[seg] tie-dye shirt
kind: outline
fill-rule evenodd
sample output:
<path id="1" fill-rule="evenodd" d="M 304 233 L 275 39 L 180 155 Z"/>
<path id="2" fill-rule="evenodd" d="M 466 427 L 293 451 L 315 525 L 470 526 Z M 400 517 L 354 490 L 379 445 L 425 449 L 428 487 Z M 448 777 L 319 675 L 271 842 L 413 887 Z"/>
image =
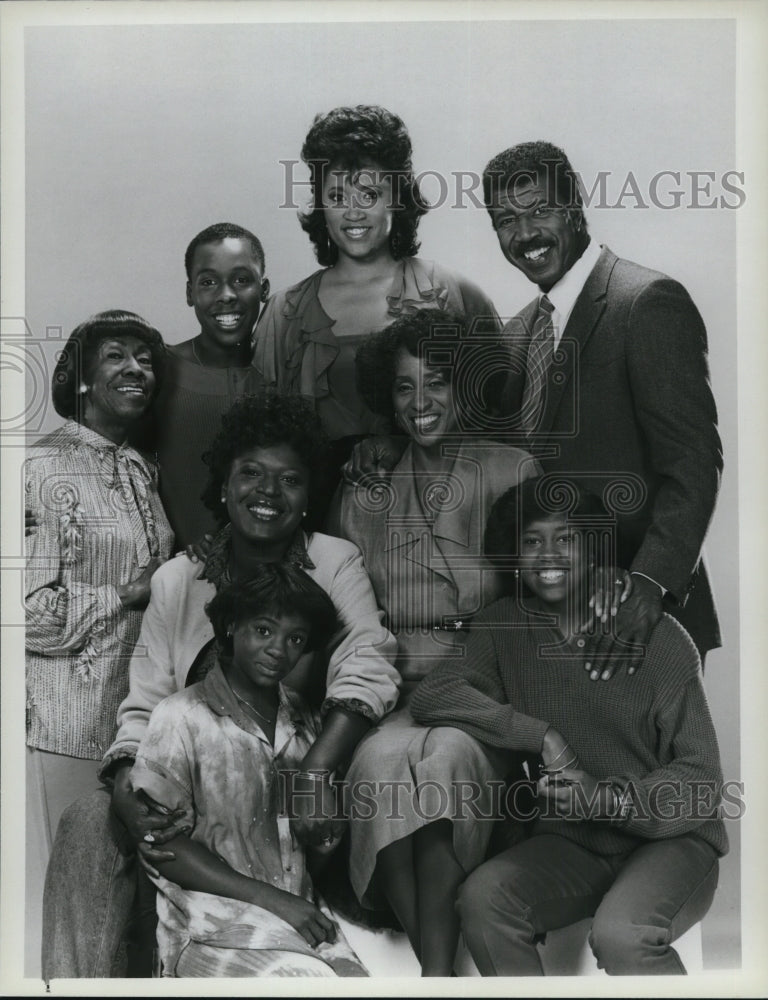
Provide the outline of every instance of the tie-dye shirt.
<path id="1" fill-rule="evenodd" d="M 320 731 L 320 718 L 295 691 L 280 685 L 274 745 L 237 701 L 218 663 L 200 682 L 163 700 L 153 711 L 132 772 L 133 786 L 169 810 L 182 809 L 193 828 L 190 838 L 201 843 L 238 872 L 309 900 L 314 897 L 303 848 L 295 841 L 282 806 L 282 771 L 297 770 Z M 354 957 L 344 939 L 312 950 L 293 927 L 265 908 L 226 897 L 184 889 L 162 877 L 158 878 L 158 945 L 165 974 L 173 975 L 181 953 L 191 944 L 264 952 L 265 969 L 280 951 L 318 957 L 333 965 L 336 957 Z"/>

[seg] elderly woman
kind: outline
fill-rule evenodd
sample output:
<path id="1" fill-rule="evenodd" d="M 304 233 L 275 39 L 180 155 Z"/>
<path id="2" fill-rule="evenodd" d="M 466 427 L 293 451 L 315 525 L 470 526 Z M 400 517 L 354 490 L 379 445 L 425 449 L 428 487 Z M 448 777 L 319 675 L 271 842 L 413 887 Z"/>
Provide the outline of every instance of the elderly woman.
<path id="1" fill-rule="evenodd" d="M 113 310 L 95 315 L 74 329 L 55 366 L 52 381 L 53 406 L 66 423 L 30 447 L 25 469 L 26 505 L 38 523 L 29 537 L 25 583 L 26 637 L 28 830 L 30 841 L 30 880 L 36 868 L 43 872 L 60 815 L 69 802 L 95 788 L 101 759 L 114 738 L 116 710 L 128 692 L 128 665 L 156 569 L 170 555 L 172 535 L 157 492 L 157 465 L 133 446 L 162 380 L 165 350 L 160 333 L 134 313 Z M 38 889 L 28 886 L 32 898 Z"/>
<path id="2" fill-rule="evenodd" d="M 170 561 L 156 574 L 136 653 L 130 662 L 130 690 L 118 713 L 118 734 L 103 760 L 102 775 L 112 786 L 111 807 L 119 822 L 109 822 L 110 797 L 103 792 L 75 804 L 64 816 L 56 841 L 46 890 L 44 975 L 68 977 L 120 974 L 123 970 L 114 959 L 127 922 L 135 889 L 135 846 L 141 841 L 152 864 L 178 857 L 197 866 L 203 880 L 211 870 L 218 877 L 243 878 L 200 845 L 181 835 L 179 817 L 154 811 L 131 789 L 130 770 L 153 708 L 166 697 L 203 676 L 214 661 L 213 629 L 204 609 L 221 583 L 247 581 L 262 563 L 282 562 L 300 566 L 326 591 L 337 609 L 342 626 L 328 649 L 323 729 L 303 760 L 293 823 L 294 833 L 308 844 L 334 844 L 340 831 L 330 774 L 346 762 L 363 734 L 395 705 L 400 677 L 392 665 L 395 642 L 382 621 L 359 551 L 350 543 L 311 530 L 314 491 L 325 463 L 326 441 L 310 404 L 298 398 L 271 395 L 242 397 L 228 412 L 207 456 L 211 475 L 203 498 L 222 525 L 203 566 L 182 556 Z M 285 681 L 303 692 L 310 673 L 311 661 L 304 658 Z M 89 877 L 75 878 L 79 869 Z"/>
<path id="3" fill-rule="evenodd" d="M 408 693 L 440 661 L 461 656 L 462 633 L 475 613 L 500 595 L 500 578 L 482 559 L 482 534 L 490 507 L 503 492 L 539 471 L 535 460 L 526 452 L 463 432 L 466 403 L 471 394 L 472 366 L 463 351 L 466 330 L 464 318 L 451 312 L 432 309 L 404 315 L 360 345 L 356 359 L 359 390 L 374 413 L 393 414 L 400 431 L 409 438 L 408 446 L 387 481 L 343 486 L 338 513 L 339 532 L 360 546 L 377 598 L 398 641 L 397 666 L 404 680 L 400 707 L 360 743 L 347 776 L 352 814 L 350 876 L 360 902 L 372 906 L 382 892 L 405 929 L 427 975 L 450 975 L 459 934 L 454 906 L 458 884 L 484 858 L 491 824 L 456 817 L 461 803 L 444 800 L 437 816 L 433 800 L 418 802 L 416 786 L 427 782 L 452 796 L 461 783 L 473 782 L 478 810 L 492 811 L 488 781 L 504 779 L 502 758 L 456 730 L 415 726 L 408 708 Z M 357 793 L 372 781 L 378 783 L 377 811 L 373 818 L 354 818 Z"/>
<path id="4" fill-rule="evenodd" d="M 361 339 L 397 317 L 425 308 L 458 310 L 476 322 L 471 331 L 495 338 L 500 323 L 491 301 L 473 283 L 437 264 L 418 258 L 417 227 L 428 208 L 413 174 L 411 142 L 402 119 L 379 106 L 338 107 L 315 118 L 303 145 L 302 157 L 309 167 L 313 203 L 299 219 L 314 246 L 321 268 L 297 284 L 276 294 L 266 307 L 257 327 L 254 363 L 268 385 L 312 399 L 323 428 L 335 443 L 336 466 L 345 461 L 355 440 L 369 434 L 386 434 L 389 430 L 388 415 L 372 411 L 354 385 L 354 356 Z"/>
<path id="5" fill-rule="evenodd" d="M 170 553 L 173 539 L 157 493 L 157 467 L 130 443 L 149 410 L 163 375 L 164 347 L 160 334 L 140 317 L 128 312 L 110 311 L 93 316 L 74 330 L 54 367 L 52 390 L 54 409 L 67 423 L 32 446 L 26 465 L 26 503 L 37 519 L 38 527 L 29 537 L 25 593 L 27 669 L 27 738 L 30 768 L 44 797 L 50 837 L 63 807 L 84 788 L 94 785 L 100 760 L 114 738 L 116 710 L 128 691 L 128 659 L 136 641 L 154 572 Z"/>

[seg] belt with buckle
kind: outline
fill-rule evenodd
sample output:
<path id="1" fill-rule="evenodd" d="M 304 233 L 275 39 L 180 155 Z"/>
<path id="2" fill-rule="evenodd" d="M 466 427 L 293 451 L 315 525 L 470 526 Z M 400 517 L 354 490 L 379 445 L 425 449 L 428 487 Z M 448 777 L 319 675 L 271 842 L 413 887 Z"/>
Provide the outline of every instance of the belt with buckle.
<path id="1" fill-rule="evenodd" d="M 473 616 L 465 616 L 467 617 L 446 618 L 440 623 L 433 626 L 433 630 L 454 632 L 457 631 L 468 631 Z"/>

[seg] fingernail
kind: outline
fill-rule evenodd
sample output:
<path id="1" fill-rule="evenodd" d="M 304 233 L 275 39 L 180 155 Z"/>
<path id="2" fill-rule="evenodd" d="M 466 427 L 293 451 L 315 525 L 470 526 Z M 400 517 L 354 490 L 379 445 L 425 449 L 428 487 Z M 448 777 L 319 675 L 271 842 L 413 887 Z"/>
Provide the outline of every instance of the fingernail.
<path id="1" fill-rule="evenodd" d="M 628 670 L 628 675 L 632 676 L 635 672 L 635 668 L 634 667 L 630 667 Z"/>
<path id="2" fill-rule="evenodd" d="M 599 671 L 595 670 L 591 672 L 590 677 L 591 680 L 597 680 L 599 676 Z"/>
<path id="3" fill-rule="evenodd" d="M 591 667 L 591 663 L 590 662 L 586 662 L 584 666 L 585 671 L 589 671 Z"/>
<path id="4" fill-rule="evenodd" d="M 602 675 L 602 680 L 609 680 L 611 675 L 609 671 L 604 671 Z"/>

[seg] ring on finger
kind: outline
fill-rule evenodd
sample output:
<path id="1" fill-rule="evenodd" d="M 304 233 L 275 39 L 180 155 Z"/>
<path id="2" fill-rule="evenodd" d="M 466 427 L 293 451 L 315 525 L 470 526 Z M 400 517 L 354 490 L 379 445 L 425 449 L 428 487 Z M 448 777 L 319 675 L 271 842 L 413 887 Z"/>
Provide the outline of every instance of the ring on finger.
<path id="1" fill-rule="evenodd" d="M 146 832 L 143 837 L 143 840 L 148 843 L 155 843 L 155 838 L 151 832 Z"/>

